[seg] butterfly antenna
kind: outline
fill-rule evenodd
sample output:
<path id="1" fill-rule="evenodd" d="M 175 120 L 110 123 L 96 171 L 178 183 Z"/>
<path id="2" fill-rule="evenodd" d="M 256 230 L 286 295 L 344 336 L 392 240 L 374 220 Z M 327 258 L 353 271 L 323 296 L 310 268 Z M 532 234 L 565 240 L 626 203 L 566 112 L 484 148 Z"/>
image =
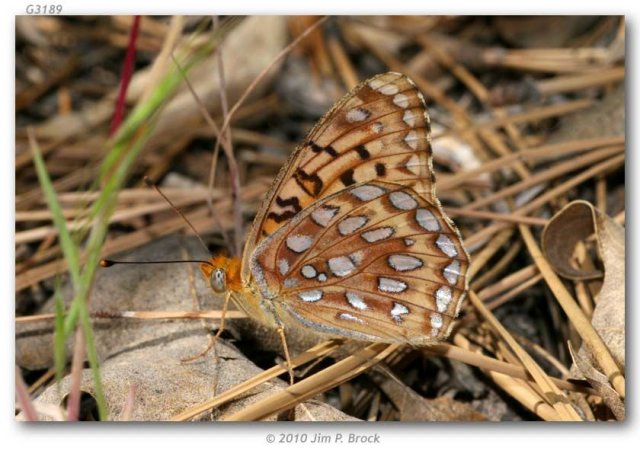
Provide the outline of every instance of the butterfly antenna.
<path id="1" fill-rule="evenodd" d="M 197 263 L 202 264 L 202 263 L 210 265 L 211 267 L 215 267 L 210 261 L 206 260 L 174 260 L 152 261 L 123 261 L 107 259 L 101 259 L 99 263 L 100 267 L 107 268 L 119 264 L 165 264 L 188 263 Z"/>
<path id="2" fill-rule="evenodd" d="M 172 203 L 169 199 L 149 177 L 146 176 L 143 178 L 146 185 L 154 189 L 182 219 L 186 222 L 200 242 L 206 251 L 211 255 L 211 252 L 203 240 L 198 232 L 190 221 L 186 217 L 182 211 Z"/>

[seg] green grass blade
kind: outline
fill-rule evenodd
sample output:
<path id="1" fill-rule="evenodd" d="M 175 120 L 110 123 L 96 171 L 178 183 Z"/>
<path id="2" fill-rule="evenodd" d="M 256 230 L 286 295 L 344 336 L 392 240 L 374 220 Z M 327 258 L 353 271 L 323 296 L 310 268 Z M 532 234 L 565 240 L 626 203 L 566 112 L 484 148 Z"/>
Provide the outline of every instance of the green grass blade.
<path id="1" fill-rule="evenodd" d="M 68 267 L 74 287 L 78 287 L 80 278 L 79 251 L 71 236 L 54 188 L 48 173 L 38 145 L 32 130 L 28 128 L 28 133 L 31 150 L 34 157 L 34 163 L 39 181 L 48 206 L 52 214 L 54 225 L 58 232 L 58 239 L 66 261 L 67 261 Z"/>
<path id="2" fill-rule="evenodd" d="M 64 302 L 60 292 L 59 286 L 57 283 L 54 293 L 55 318 L 54 327 L 54 363 L 56 378 L 59 382 L 62 379 L 66 362 L 66 353 L 64 325 L 65 318 L 64 309 Z"/>

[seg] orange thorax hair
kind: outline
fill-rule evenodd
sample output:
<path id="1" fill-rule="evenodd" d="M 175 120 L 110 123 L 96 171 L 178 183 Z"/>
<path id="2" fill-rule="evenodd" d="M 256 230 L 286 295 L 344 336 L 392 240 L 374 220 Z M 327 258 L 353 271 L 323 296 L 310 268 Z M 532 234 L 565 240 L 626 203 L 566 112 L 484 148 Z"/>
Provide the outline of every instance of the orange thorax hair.
<path id="1" fill-rule="evenodd" d="M 209 281 L 214 270 L 219 268 L 225 270 L 227 289 L 234 292 L 240 292 L 243 288 L 240 274 L 241 260 L 238 258 L 231 258 L 223 256 L 215 256 L 210 259 L 210 264 L 204 263 L 200 263 L 200 268 L 205 277 L 206 277 Z"/>

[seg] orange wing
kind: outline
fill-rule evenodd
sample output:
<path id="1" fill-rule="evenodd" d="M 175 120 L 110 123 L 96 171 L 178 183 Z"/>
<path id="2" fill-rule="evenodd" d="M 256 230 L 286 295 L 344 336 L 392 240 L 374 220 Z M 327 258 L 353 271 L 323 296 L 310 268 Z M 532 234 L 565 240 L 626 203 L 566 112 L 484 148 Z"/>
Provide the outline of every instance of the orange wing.
<path id="1" fill-rule="evenodd" d="M 250 268 L 266 306 L 275 305 L 272 310 L 287 324 L 296 323 L 323 332 L 358 339 L 424 344 L 447 337 L 467 290 L 466 276 L 469 260 L 457 230 L 443 213 L 439 204 L 430 202 L 408 186 L 377 181 L 372 181 L 340 190 L 304 209 L 258 246 L 250 260 Z"/>
<path id="2" fill-rule="evenodd" d="M 411 80 L 398 73 L 386 73 L 374 77 L 362 83 L 338 102 L 318 123 L 282 169 L 256 217 L 245 247 L 245 257 L 243 261 L 243 278 L 247 278 L 249 272 L 247 268 L 249 256 L 255 247 L 306 208 L 318 200 L 355 184 L 376 180 L 403 184 L 411 188 L 423 198 L 430 202 L 435 202 L 430 145 L 429 121 L 424 99 Z"/>

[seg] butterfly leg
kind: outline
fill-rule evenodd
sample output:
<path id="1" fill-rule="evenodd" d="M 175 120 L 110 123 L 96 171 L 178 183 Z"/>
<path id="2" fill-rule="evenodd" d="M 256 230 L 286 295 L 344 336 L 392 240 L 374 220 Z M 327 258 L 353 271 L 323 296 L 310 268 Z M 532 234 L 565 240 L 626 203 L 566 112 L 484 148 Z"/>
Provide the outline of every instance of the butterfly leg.
<path id="1" fill-rule="evenodd" d="M 277 331 L 281 339 L 286 360 L 286 364 L 289 375 L 290 381 L 290 385 L 294 385 L 294 375 L 292 365 L 285 334 L 283 326 L 278 326 Z"/>
<path id="2" fill-rule="evenodd" d="M 197 355 L 181 359 L 181 363 L 188 363 L 196 360 L 206 355 L 210 351 L 214 349 L 219 337 L 225 329 L 225 319 L 227 311 L 231 293 L 229 291 L 225 296 L 223 306 L 221 312 L 220 324 L 218 329 L 215 334 L 210 340 L 208 345 L 205 350 L 198 354 Z M 217 354 L 216 357 L 217 360 Z"/>

